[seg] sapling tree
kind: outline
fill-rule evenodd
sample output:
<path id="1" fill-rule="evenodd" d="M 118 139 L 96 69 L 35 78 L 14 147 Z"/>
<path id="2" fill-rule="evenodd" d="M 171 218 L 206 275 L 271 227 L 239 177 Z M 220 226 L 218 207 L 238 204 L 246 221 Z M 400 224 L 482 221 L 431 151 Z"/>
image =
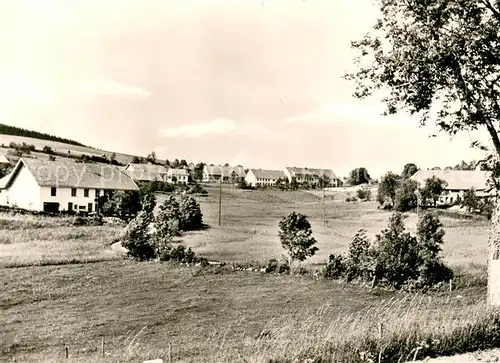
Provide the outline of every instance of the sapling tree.
<path id="1" fill-rule="evenodd" d="M 421 196 L 422 202 L 425 206 L 431 204 L 435 207 L 437 203 L 447 184 L 445 181 L 435 176 L 433 176 L 425 180 L 424 185 L 419 191 Z"/>
<path id="2" fill-rule="evenodd" d="M 154 242 L 151 231 L 151 225 L 154 220 L 154 214 L 153 214 L 156 204 L 154 196 L 149 194 L 144 197 L 142 205 L 142 209 L 135 218 L 130 221 L 126 228 L 121 242 L 123 247 L 127 249 L 127 255 L 132 258 L 142 261 L 152 259 L 156 257 L 156 251 Z"/>
<path id="3" fill-rule="evenodd" d="M 305 215 L 293 212 L 282 219 L 279 223 L 279 235 L 283 248 L 287 251 L 289 258 L 289 262 L 293 261 L 297 261 L 301 262 L 314 255 L 319 249 L 315 246 L 316 241 L 312 235 L 312 231 L 311 226 Z"/>

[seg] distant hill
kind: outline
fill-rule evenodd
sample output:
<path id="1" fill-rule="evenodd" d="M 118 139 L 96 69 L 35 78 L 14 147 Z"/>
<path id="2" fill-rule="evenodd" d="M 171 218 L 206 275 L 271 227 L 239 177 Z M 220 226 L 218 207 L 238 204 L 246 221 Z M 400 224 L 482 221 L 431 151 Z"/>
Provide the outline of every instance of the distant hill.
<path id="1" fill-rule="evenodd" d="M 0 134 L 26 137 L 38 139 L 45 140 L 53 141 L 67 144 L 86 147 L 86 146 L 76 141 L 48 134 L 30 130 L 27 130 L 23 128 L 2 124 L 0 122 Z"/>

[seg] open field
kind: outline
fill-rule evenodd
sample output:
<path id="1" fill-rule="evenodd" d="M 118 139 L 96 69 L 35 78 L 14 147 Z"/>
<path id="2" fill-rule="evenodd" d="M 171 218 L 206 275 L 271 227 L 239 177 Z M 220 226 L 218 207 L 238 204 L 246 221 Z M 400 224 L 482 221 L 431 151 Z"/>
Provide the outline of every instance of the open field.
<path id="1" fill-rule="evenodd" d="M 383 335 L 389 340 L 442 334 L 453 336 L 456 329 L 477 321 L 487 314 L 484 283 L 460 284 L 460 288 L 451 292 L 420 295 L 390 292 L 304 276 L 284 276 L 243 271 L 233 272 L 217 267 L 204 270 L 194 267 L 176 267 L 158 263 L 137 263 L 121 260 L 118 252 L 109 247 L 119 236 L 123 227 L 113 225 L 76 227 L 71 217 L 58 218 L 1 213 L 0 218 L 0 310 L 0 361 L 35 362 L 60 362 L 64 357 L 64 346 L 69 345 L 69 362 L 135 362 L 159 357 L 166 359 L 171 342 L 174 362 L 267 362 L 274 357 L 278 363 L 306 355 L 326 357 L 325 361 L 353 361 L 340 354 L 356 351 L 358 344 L 378 337 L 378 324 L 383 322 Z M 280 218 L 294 210 L 310 217 L 320 250 L 312 262 L 323 262 L 331 252 L 344 252 L 350 239 L 359 228 L 366 228 L 372 236 L 384 228 L 390 213 L 378 210 L 374 202 L 344 203 L 345 192 L 329 193 L 326 204 L 327 228 L 322 225 L 322 202 L 311 192 L 248 191 L 236 190 L 224 185 L 222 196 L 222 226 L 218 226 L 218 187 L 208 185 L 209 197 L 198 197 L 209 230 L 185 234 L 184 243 L 206 258 L 234 262 L 264 261 L 282 256 L 277 227 Z M 445 258 L 450 263 L 471 270 L 485 265 L 487 221 L 442 217 L 446 231 Z M 407 221 L 410 228 L 414 228 L 416 217 L 411 214 Z M 101 351 L 101 337 L 105 338 L 105 357 Z M 411 351 L 416 343 L 409 340 Z"/>
<path id="2" fill-rule="evenodd" d="M 119 259 L 120 255 L 111 249 L 110 245 L 119 237 L 122 227 L 114 226 L 73 226 L 73 217 L 58 218 L 24 215 L 13 215 L 3 212 L 0 216 L 0 267 L 8 267 L 50 264 L 62 264 L 76 262 L 90 262 Z"/>
<path id="3" fill-rule="evenodd" d="M 18 362 L 60 362 L 64 356 L 64 346 L 69 344 L 70 362 L 138 362 L 144 359 L 161 357 L 167 359 L 168 343 L 172 344 L 174 362 L 266 362 L 265 357 L 294 358 L 309 349 L 320 350 L 328 343 L 376 335 L 379 322 L 384 322 L 384 335 L 402 334 L 410 329 L 449 330 L 472 321 L 484 311 L 484 288 L 465 289 L 453 293 L 420 295 L 398 294 L 300 277 L 238 273 L 204 274 L 193 268 L 170 268 L 162 264 L 112 261 L 88 265 L 49 266 L 0 270 L 0 278 L 3 284 L 0 294 L 2 355 L 6 361 L 14 355 Z M 105 338 L 106 358 L 101 358 L 101 336 Z M 256 339 L 267 328 L 269 336 Z"/>
<path id="4" fill-rule="evenodd" d="M 319 252 L 309 262 L 320 263 L 326 260 L 330 253 L 343 252 L 358 229 L 363 228 L 367 230 L 369 235 L 373 236 L 385 228 L 391 212 L 378 209 L 376 202 L 363 202 L 347 203 L 343 200 L 349 195 L 343 191 L 328 191 L 325 206 L 326 226 L 323 225 L 323 210 L 322 201 L 317 199 L 321 192 L 312 192 L 248 191 L 235 189 L 233 198 L 233 190 L 225 185 L 222 194 L 222 211 L 221 226 L 218 226 L 218 187 L 208 185 L 209 197 L 198 197 L 204 217 L 205 222 L 211 226 L 209 230 L 187 234 L 184 238 L 184 243 L 201 255 L 211 259 L 240 262 L 261 261 L 281 257 L 282 251 L 278 236 L 278 221 L 292 211 L 300 212 L 308 216 L 313 228 L 313 233 L 318 242 Z M 441 218 L 446 230 L 444 252 L 445 260 L 452 265 L 486 264 L 488 221 L 475 219 L 459 219 L 442 216 Z M 409 214 L 406 224 L 410 230 L 415 230 L 416 214 Z"/>

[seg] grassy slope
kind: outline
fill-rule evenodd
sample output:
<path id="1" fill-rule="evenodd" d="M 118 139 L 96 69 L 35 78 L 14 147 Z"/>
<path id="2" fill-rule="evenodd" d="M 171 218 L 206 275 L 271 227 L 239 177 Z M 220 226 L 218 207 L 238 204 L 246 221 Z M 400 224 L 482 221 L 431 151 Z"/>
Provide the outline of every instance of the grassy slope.
<path id="1" fill-rule="evenodd" d="M 45 264 L 62 264 L 72 262 L 89 262 L 116 259 L 120 258 L 119 253 L 110 249 L 110 245 L 120 236 L 122 227 L 112 226 L 94 226 L 76 227 L 72 225 L 73 218 L 56 218 L 36 216 L 23 216 L 0 213 L 0 267 L 6 267 Z"/>
<path id="2" fill-rule="evenodd" d="M 103 154 L 109 157 L 114 152 L 100 150 L 88 147 L 78 146 L 54 141 L 31 138 L 11 135 L 0 134 L 0 143 L 8 146 L 10 142 L 20 143 L 24 142 L 28 144 L 33 144 L 37 149 L 41 149 L 45 146 L 49 146 L 54 150 L 58 152 L 67 153 L 69 149 L 71 154 L 78 155 L 84 154 L 89 155 L 102 156 Z M 133 157 L 132 155 L 120 153 L 116 153 L 116 160 L 121 163 L 126 164 L 131 162 Z M 44 158 L 48 158 L 47 154 L 37 153 L 33 153 L 34 156 Z M 1 150 L 6 153 L 8 149 L 0 149 Z"/>
<path id="3" fill-rule="evenodd" d="M 170 268 L 162 264 L 108 261 L 94 264 L 0 269 L 0 308 L 1 360 L 14 356 L 22 362 L 61 361 L 64 344 L 69 344 L 71 360 L 81 362 L 97 361 L 116 362 L 131 361 L 166 356 L 169 342 L 173 344 L 175 361 L 243 362 L 242 356 L 253 362 L 265 362 L 264 357 L 295 357 L 308 348 L 321 351 L 327 342 L 360 341 L 362 337 L 376 335 L 378 322 L 384 322 L 384 334 L 404 335 L 411 329 L 428 332 L 451 331 L 455 327 L 474 322 L 484 309 L 484 288 L 467 288 L 450 293 L 415 296 L 375 291 L 326 281 L 315 281 L 308 278 L 244 273 L 199 275 L 196 269 Z M 326 231 L 322 231 L 320 202 L 311 193 L 251 192 L 236 190 L 234 200 L 230 188 L 223 188 L 223 226 L 217 227 L 217 188 L 209 187 L 210 197 L 200 199 L 206 222 L 213 226 L 210 230 L 185 236 L 185 243 L 206 256 L 236 261 L 247 260 L 263 261 L 281 254 L 276 228 L 279 218 L 294 209 L 310 216 L 323 258 L 332 251 L 345 249 L 349 239 L 358 228 L 365 227 L 373 234 L 385 226 L 389 213 L 377 210 L 374 203 L 346 204 L 341 196 L 335 196 L 328 208 L 329 223 Z M 56 262 L 93 259 L 118 259 L 116 254 L 109 254 L 109 244 L 121 232 L 119 227 L 72 227 L 69 219 L 1 215 L 0 220 L 0 265 L 35 264 L 49 260 Z M 471 262 L 482 263 L 486 246 L 486 223 L 443 218 L 447 232 L 445 252 L 448 261 L 456 263 Z M 268 327 L 274 339 L 255 340 L 255 335 Z M 105 335 L 107 358 L 99 358 L 100 335 Z"/>
<path id="4" fill-rule="evenodd" d="M 318 242 L 319 252 L 311 261 L 321 262 L 328 258 L 329 253 L 345 251 L 349 242 L 358 229 L 365 228 L 372 237 L 386 227 L 390 212 L 379 210 L 375 202 L 344 203 L 345 193 L 331 192 L 325 204 L 327 224 L 325 229 L 322 222 L 323 214 L 322 204 L 313 193 L 305 192 L 254 191 L 234 190 L 234 198 L 232 188 L 225 186 L 222 195 L 222 225 L 218 227 L 218 187 L 208 185 L 209 195 L 199 199 L 205 222 L 211 226 L 210 230 L 186 234 L 183 242 L 205 257 L 214 259 L 244 262 L 249 261 L 263 261 L 272 258 L 280 258 L 282 252 L 278 237 L 278 223 L 281 218 L 292 211 L 300 212 L 307 215 L 312 225 L 314 235 Z M 470 263 L 484 265 L 486 261 L 488 222 L 475 220 L 461 220 L 448 217 L 442 217 L 446 232 L 444 250 L 445 259 L 452 265 L 466 265 Z M 410 214 L 406 222 L 408 228 L 415 230 L 416 214 Z"/>
<path id="5" fill-rule="evenodd" d="M 168 344 L 172 342 L 175 362 L 228 362 L 243 361 L 239 355 L 253 362 L 265 362 L 264 357 L 295 357 L 309 347 L 319 349 L 326 342 L 339 342 L 358 336 L 376 336 L 378 323 L 383 321 L 385 334 L 400 333 L 405 329 L 414 328 L 418 322 L 421 328 L 446 329 L 472 321 L 483 306 L 479 301 L 484 295 L 483 289 L 461 290 L 459 299 L 456 292 L 440 295 L 414 296 L 369 290 L 327 281 L 317 281 L 305 278 L 244 273 L 198 275 L 195 269 L 169 268 L 162 264 L 113 261 L 89 265 L 52 266 L 10 269 L 0 269 L 0 280 L 4 282 L 0 295 L 0 326 L 2 355 L 6 360 L 14 355 L 19 362 L 55 362 L 63 360 L 64 345 L 69 345 L 71 361 L 86 362 L 132 362 L 159 357 L 166 359 Z M 107 359 L 101 359 L 99 351 L 101 336 L 105 336 Z M 266 327 L 274 339 L 254 339 Z"/>

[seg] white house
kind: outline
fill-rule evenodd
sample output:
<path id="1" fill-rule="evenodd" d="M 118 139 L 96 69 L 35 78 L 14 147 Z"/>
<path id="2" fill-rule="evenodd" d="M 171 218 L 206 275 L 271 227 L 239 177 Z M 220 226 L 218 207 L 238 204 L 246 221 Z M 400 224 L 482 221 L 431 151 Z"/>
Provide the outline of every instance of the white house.
<path id="1" fill-rule="evenodd" d="M 187 170 L 183 169 L 178 169 L 170 168 L 167 173 L 167 181 L 171 183 L 188 184 L 188 180 L 189 174 Z"/>
<path id="2" fill-rule="evenodd" d="M 244 179 L 246 174 L 244 167 L 240 165 L 236 166 L 205 165 L 203 171 L 203 177 L 202 182 L 209 183 L 218 182 L 222 179 L 222 183 L 229 183 L 234 180 L 236 182 Z"/>
<path id="3" fill-rule="evenodd" d="M 335 174 L 333 170 L 325 169 L 304 168 L 290 167 L 285 167 L 283 170 L 289 182 L 291 183 L 294 181 L 299 184 L 307 182 L 311 185 L 321 186 L 322 180 L 328 179 L 328 185 L 325 185 L 325 187 L 335 187 L 340 186 L 341 182 L 339 178 Z"/>
<path id="4" fill-rule="evenodd" d="M 127 174 L 135 181 L 167 181 L 167 177 L 168 171 L 166 167 L 162 165 L 147 164 L 135 163 L 129 163 L 124 169 Z"/>
<path id="5" fill-rule="evenodd" d="M 275 186 L 278 179 L 286 179 L 285 173 L 281 170 L 272 170 L 254 169 L 250 169 L 246 175 L 245 179 L 246 183 L 254 187 L 257 186 Z"/>
<path id="6" fill-rule="evenodd" d="M 458 198 L 462 198 L 465 191 L 472 188 L 476 191 L 478 196 L 488 196 L 488 179 L 491 172 L 478 170 L 419 170 L 409 178 L 416 181 L 417 181 L 420 187 L 424 186 L 426 180 L 434 176 L 445 181 L 446 183 L 445 190 L 440 197 L 438 204 L 450 205 L 456 202 Z"/>
<path id="7" fill-rule="evenodd" d="M 96 198 L 103 195 L 107 190 L 120 190 L 137 191 L 138 187 L 129 176 L 112 165 L 108 164 L 78 163 L 63 163 L 63 162 L 21 158 L 10 174 L 0 180 L 0 205 L 20 208 L 29 210 L 53 212 L 62 211 L 79 211 L 92 212 L 96 210 L 97 206 Z"/>

